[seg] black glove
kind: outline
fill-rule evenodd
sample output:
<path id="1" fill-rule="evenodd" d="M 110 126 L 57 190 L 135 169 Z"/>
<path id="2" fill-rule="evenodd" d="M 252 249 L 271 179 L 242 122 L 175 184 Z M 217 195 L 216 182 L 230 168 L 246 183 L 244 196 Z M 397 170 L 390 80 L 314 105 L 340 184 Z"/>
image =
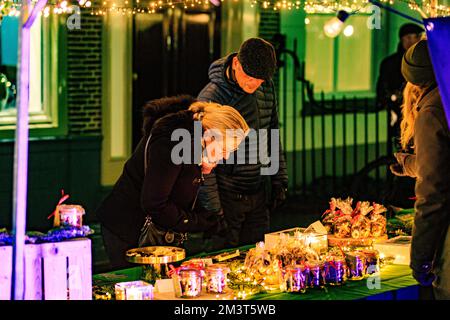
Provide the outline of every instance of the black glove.
<path id="1" fill-rule="evenodd" d="M 394 175 L 403 177 L 408 175 L 404 172 L 404 169 L 400 164 L 396 163 L 395 164 L 391 164 L 389 167 L 390 170 Z"/>
<path id="2" fill-rule="evenodd" d="M 416 279 L 421 286 L 427 287 L 431 286 L 435 278 L 435 276 L 431 271 L 431 263 L 427 264 L 423 264 L 420 268 L 413 269 L 412 276 L 413 274 L 414 279 Z"/>
<path id="3" fill-rule="evenodd" d="M 225 237 L 228 229 L 228 226 L 224 216 L 223 211 L 219 211 L 221 212 L 216 213 L 212 219 L 210 220 L 215 222 L 214 223 L 209 229 L 204 232 L 204 236 L 205 238 L 209 238 L 213 236 L 213 235 L 217 235 L 223 237 Z"/>
<path id="4" fill-rule="evenodd" d="M 216 214 L 203 208 L 198 208 L 193 212 L 185 212 L 182 220 L 174 229 L 180 232 L 202 232 L 211 228 L 217 223 L 215 218 Z"/>
<path id="5" fill-rule="evenodd" d="M 282 206 L 285 203 L 287 194 L 287 188 L 281 185 L 273 185 L 272 188 L 272 196 L 270 206 L 271 211 L 273 211 L 278 208 Z"/>

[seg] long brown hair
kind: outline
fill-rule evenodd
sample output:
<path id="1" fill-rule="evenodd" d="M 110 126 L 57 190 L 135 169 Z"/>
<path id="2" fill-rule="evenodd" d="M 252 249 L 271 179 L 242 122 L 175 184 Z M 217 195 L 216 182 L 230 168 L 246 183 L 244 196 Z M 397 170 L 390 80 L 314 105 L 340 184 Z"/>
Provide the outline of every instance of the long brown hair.
<path id="1" fill-rule="evenodd" d="M 403 149 L 407 149 L 412 140 L 414 136 L 415 122 L 418 112 L 418 105 L 422 98 L 427 92 L 430 85 L 422 86 L 418 86 L 411 83 L 407 81 L 403 94 L 402 114 L 400 142 Z"/>

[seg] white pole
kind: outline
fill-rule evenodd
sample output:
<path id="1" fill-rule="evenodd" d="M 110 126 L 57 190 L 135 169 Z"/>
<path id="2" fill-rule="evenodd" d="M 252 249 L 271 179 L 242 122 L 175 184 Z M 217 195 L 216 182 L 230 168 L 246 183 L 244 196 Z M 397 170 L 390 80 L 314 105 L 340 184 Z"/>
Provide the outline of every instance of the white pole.
<path id="1" fill-rule="evenodd" d="M 19 41 L 18 80 L 18 97 L 16 102 L 17 108 L 17 115 L 14 163 L 13 226 L 14 237 L 13 250 L 13 268 L 11 298 L 15 300 L 23 300 L 25 291 L 25 282 L 24 255 L 25 241 L 27 198 L 27 180 L 28 158 L 28 138 L 29 134 L 28 121 L 29 97 L 30 48 L 30 29 L 38 14 L 43 8 L 48 0 L 39 0 L 35 5 L 29 15 L 28 14 L 31 8 L 31 0 L 24 0 L 22 4 Z"/>

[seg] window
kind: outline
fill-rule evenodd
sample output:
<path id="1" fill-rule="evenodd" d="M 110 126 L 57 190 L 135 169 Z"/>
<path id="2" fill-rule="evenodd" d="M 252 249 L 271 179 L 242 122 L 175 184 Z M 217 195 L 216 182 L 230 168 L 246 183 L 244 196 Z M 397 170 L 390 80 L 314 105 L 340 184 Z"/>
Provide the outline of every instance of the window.
<path id="1" fill-rule="evenodd" d="M 62 89 L 58 68 L 60 62 L 58 58 L 59 17 L 56 15 L 46 18 L 41 17 L 37 18 L 31 29 L 30 60 L 30 78 L 29 117 L 30 129 L 62 129 L 61 114 L 58 110 L 58 105 L 62 97 L 61 93 Z M 3 17 L 0 27 L 0 135 L 5 136 L 6 131 L 15 129 L 16 117 L 17 78 L 18 56 L 19 17 Z"/>
<path id="2" fill-rule="evenodd" d="M 347 93 L 357 93 L 366 94 L 372 91 L 372 31 L 367 26 L 367 15 L 353 15 L 348 18 L 344 27 L 353 26 L 353 33 L 346 36 L 343 32 L 335 38 L 326 37 L 323 31 L 323 26 L 334 15 L 324 14 L 312 14 L 307 16 L 309 22 L 306 26 L 306 78 L 314 84 L 316 93 L 324 92 L 337 94 L 337 96 Z"/>

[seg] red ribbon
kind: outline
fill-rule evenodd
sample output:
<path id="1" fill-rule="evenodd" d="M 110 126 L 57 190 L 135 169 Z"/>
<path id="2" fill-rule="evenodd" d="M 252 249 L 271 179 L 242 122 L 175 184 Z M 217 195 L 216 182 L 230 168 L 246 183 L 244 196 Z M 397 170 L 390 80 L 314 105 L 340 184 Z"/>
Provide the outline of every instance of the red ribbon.
<path id="1" fill-rule="evenodd" d="M 361 201 L 358 201 L 355 208 L 352 213 L 351 216 L 353 217 L 359 213 L 361 205 Z"/>
<path id="2" fill-rule="evenodd" d="M 321 217 L 323 217 L 328 214 L 332 212 L 332 211 L 333 210 L 329 209 L 327 210 L 323 213 Z"/>
<path id="3" fill-rule="evenodd" d="M 171 277 L 175 274 L 179 274 L 177 273 L 182 269 L 195 269 L 201 271 L 204 269 L 203 265 L 203 261 L 200 265 L 200 268 L 198 264 L 192 263 L 185 265 L 179 266 L 181 267 L 176 268 L 172 265 L 169 265 L 169 269 L 170 269 L 167 273 L 169 277 Z"/>
<path id="4" fill-rule="evenodd" d="M 343 216 L 345 216 L 345 214 L 340 210 L 339 210 L 335 212 L 335 218 L 334 216 L 333 221 L 335 221 L 339 218 Z"/>
<path id="5" fill-rule="evenodd" d="M 49 219 L 57 214 L 58 206 L 60 205 L 70 197 L 68 194 L 64 194 L 64 190 L 62 188 L 61 192 L 61 196 L 62 195 L 55 209 L 47 218 L 48 219 Z"/>

